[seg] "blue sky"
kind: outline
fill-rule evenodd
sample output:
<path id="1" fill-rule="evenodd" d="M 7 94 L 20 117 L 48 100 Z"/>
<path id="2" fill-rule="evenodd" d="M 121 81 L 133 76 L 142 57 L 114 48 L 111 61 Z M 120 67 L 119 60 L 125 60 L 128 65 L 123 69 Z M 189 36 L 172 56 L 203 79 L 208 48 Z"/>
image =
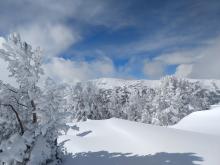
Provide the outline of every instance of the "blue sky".
<path id="1" fill-rule="evenodd" d="M 25 0 L 8 0 L 0 2 L 0 36 L 5 37 L 11 32 L 19 32 L 22 38 L 30 43 L 34 46 L 41 46 L 44 51 L 44 66 L 46 74 L 59 80 L 63 80 L 67 82 L 72 82 L 102 77 L 113 77 L 131 79 L 157 79 L 163 76 L 174 74 L 181 77 L 198 78 L 220 78 L 220 72 L 218 68 L 220 57 L 219 53 L 220 35 L 220 23 L 219 19 L 220 15 L 220 0 L 155 0 L 66 0 L 62 1 L 54 0 L 41 0 L 37 1 Z"/>

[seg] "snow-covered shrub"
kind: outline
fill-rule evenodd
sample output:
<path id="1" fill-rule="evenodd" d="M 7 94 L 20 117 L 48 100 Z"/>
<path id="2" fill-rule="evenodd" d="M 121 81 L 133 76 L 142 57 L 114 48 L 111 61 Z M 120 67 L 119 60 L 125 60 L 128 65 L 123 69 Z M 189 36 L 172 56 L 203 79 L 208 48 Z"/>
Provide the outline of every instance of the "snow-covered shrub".
<path id="1" fill-rule="evenodd" d="M 57 138 L 61 130 L 66 130 L 65 119 L 66 113 L 62 106 L 65 101 L 61 91 L 60 87 L 50 80 L 47 81 L 45 90 L 40 89 L 38 85 L 39 78 L 43 73 L 41 62 L 41 50 L 38 48 L 33 50 L 30 45 L 25 42 L 22 42 L 18 34 L 11 34 L 4 45 L 4 49 L 0 50 L 0 57 L 8 63 L 8 69 L 11 74 L 17 81 L 18 87 L 14 87 L 3 82 L 0 83 L 0 164 L 32 164 L 30 165 L 46 164 L 50 162 L 57 162 L 59 158 Z"/>

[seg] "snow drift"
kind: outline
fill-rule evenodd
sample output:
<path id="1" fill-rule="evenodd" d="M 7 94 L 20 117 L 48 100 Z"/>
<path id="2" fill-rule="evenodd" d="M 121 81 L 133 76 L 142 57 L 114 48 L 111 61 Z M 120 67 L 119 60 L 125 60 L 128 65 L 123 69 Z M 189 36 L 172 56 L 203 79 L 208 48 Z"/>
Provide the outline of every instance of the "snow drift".
<path id="1" fill-rule="evenodd" d="M 184 118 L 178 123 L 176 125 L 172 126 L 174 128 L 191 131 L 196 132 L 206 133 L 208 134 L 219 135 L 220 137 L 220 121 L 219 123 L 220 115 L 220 105 L 215 105 L 217 106 L 212 106 L 212 108 L 211 110 L 195 112 L 189 115 Z"/>
<path id="2" fill-rule="evenodd" d="M 112 119 L 95 121 L 90 120 L 78 123 L 80 129 L 79 133 L 70 129 L 67 134 L 59 137 L 59 142 L 66 141 L 65 146 L 69 154 L 64 161 L 64 165 L 70 165 L 74 164 L 81 165 L 87 165 L 91 164 L 100 165 L 144 165 L 148 164 L 151 165 L 193 165 L 197 164 L 202 165 L 220 165 L 220 156 L 219 158 L 220 149 L 219 136 L 197 133 L 170 128 L 151 125 L 113 118 Z"/>

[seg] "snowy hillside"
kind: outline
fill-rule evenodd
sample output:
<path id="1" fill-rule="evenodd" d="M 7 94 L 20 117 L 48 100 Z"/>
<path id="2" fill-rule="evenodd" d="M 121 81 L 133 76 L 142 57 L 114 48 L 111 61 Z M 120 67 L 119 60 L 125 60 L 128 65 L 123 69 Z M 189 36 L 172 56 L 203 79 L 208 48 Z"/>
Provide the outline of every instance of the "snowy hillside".
<path id="1" fill-rule="evenodd" d="M 145 124 L 112 118 L 112 119 L 96 121 L 89 120 L 85 122 L 77 123 L 81 130 L 78 132 L 71 130 L 68 131 L 67 135 L 60 136 L 59 141 L 65 141 L 65 147 L 70 155 L 66 157 L 63 163 L 65 165 L 70 165 L 74 164 L 79 165 L 147 165 L 145 164 L 154 165 L 205 165 L 220 165 L 220 156 L 219 158 L 220 149 L 219 136 L 191 132 L 169 128 Z"/>
<path id="2" fill-rule="evenodd" d="M 143 80 L 145 79 L 139 80 L 128 80 L 124 79 L 110 78 L 102 78 L 98 79 L 90 80 L 93 84 L 100 88 L 109 89 L 116 87 L 120 87 L 127 86 L 125 87 L 132 86 L 146 86 L 150 87 L 155 88 L 160 86 L 161 82 L 160 80 Z M 215 86 L 219 88 L 220 88 L 220 80 L 214 79 L 187 79 L 188 81 L 193 82 L 199 82 L 204 88 L 209 89 L 214 89 Z"/>
<path id="3" fill-rule="evenodd" d="M 220 136 L 220 121 L 219 123 L 220 115 L 220 105 L 215 105 L 217 106 L 212 106 L 212 109 L 207 111 L 205 111 L 195 112 L 189 115 L 184 118 L 178 123 L 176 125 L 172 126 L 174 128 L 191 131 L 196 132 L 206 133 Z"/>

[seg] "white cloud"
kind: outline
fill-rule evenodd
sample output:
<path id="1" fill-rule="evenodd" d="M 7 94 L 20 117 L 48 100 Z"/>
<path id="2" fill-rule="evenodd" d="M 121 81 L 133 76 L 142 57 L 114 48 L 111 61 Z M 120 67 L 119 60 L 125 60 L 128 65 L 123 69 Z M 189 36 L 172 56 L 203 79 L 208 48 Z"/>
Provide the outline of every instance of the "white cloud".
<path id="1" fill-rule="evenodd" d="M 114 75 L 116 71 L 115 70 L 114 66 L 111 60 L 105 57 L 92 62 L 80 61 L 74 61 L 68 60 L 61 58 L 54 57 L 49 63 L 45 64 L 44 65 L 45 72 L 46 76 L 49 76 L 56 80 L 63 82 L 69 83 L 73 83 L 90 79 L 92 79 L 100 77 L 110 77 Z"/>
<path id="2" fill-rule="evenodd" d="M 167 64 L 170 65 L 171 65 L 188 64 L 196 61 L 201 58 L 202 58 L 202 56 L 198 50 L 194 50 L 190 51 L 182 51 L 174 52 L 163 54 L 155 58 L 154 60 L 162 61 Z"/>
<path id="3" fill-rule="evenodd" d="M 193 65 L 191 64 L 182 64 L 180 65 L 176 68 L 175 76 L 176 75 L 178 77 L 187 77 L 191 74 Z"/>
<path id="4" fill-rule="evenodd" d="M 0 58 L 0 72 L 1 70 L 0 75 L 0 80 L 1 80 L 5 83 L 10 83 L 11 85 L 15 85 L 17 84 L 15 80 L 16 79 L 14 79 L 11 77 L 9 77 L 10 74 L 7 68 L 8 67 L 8 63 L 4 61 L 4 60 Z M 5 39 L 1 37 L 0 38 L 0 49 L 4 49 L 5 48 L 1 45 L 5 42 Z"/>
<path id="5" fill-rule="evenodd" d="M 7 69 L 8 65 L 4 60 L 0 59 L 0 72 L 1 70 L 0 76 L 0 80 L 1 80 L 5 83 L 9 83 L 9 84 L 17 86 L 15 85 L 17 84 L 15 79 L 11 77 L 9 77 L 10 74 L 8 70 Z"/>
<path id="6" fill-rule="evenodd" d="M 184 53 L 193 54 L 195 55 L 193 56 L 191 56 L 191 63 L 188 63 L 187 65 L 186 61 L 182 61 L 182 65 L 180 62 L 180 64 L 177 68 L 176 73 L 176 75 L 182 74 L 182 76 L 185 76 L 190 78 L 205 79 L 220 79 L 220 71 L 219 67 L 220 63 L 220 46 L 219 48 L 220 43 L 220 39 L 219 37 L 213 40 L 209 41 L 208 40 L 206 45 L 198 48 L 197 49 L 196 51 L 194 50 L 186 52 Z M 199 57 L 197 58 L 194 57 Z"/>
<path id="7" fill-rule="evenodd" d="M 160 61 L 145 61 L 143 69 L 143 72 L 147 77 L 155 79 L 155 78 L 159 78 L 164 75 L 164 71 L 165 67 L 164 63 Z"/>
<path id="8" fill-rule="evenodd" d="M 51 24 L 47 23 L 49 24 L 35 24 L 24 26 L 22 26 L 18 27 L 16 31 L 20 33 L 23 40 L 29 43 L 34 47 L 40 46 L 44 51 L 44 55 L 45 53 L 47 57 L 48 58 L 52 56 L 56 56 L 60 53 L 79 40 L 80 38 L 79 34 L 69 29 L 67 26 L 59 24 Z"/>
<path id="9" fill-rule="evenodd" d="M 159 56 L 153 59 L 152 64 L 153 62 L 153 65 L 158 65 L 160 72 L 162 72 L 161 69 L 165 69 L 167 67 L 161 67 L 161 63 L 162 63 L 166 66 L 173 65 L 178 65 L 176 69 L 175 75 L 183 77 L 193 78 L 200 79 L 220 79 L 220 71 L 219 67 L 220 63 L 220 38 L 218 37 L 215 39 L 209 40 L 204 43 L 199 47 L 197 47 L 193 49 L 182 51 L 178 50 L 170 53 L 162 54 Z M 158 68 L 156 66 L 152 67 L 154 68 Z M 157 74 L 157 70 L 156 73 L 154 74 Z"/>
<path id="10" fill-rule="evenodd" d="M 220 46 L 219 48 L 220 42 L 220 38 L 217 38 L 214 43 L 205 48 L 202 48 L 202 53 L 201 51 L 202 58 L 201 58 L 192 64 L 192 70 L 188 77 L 194 78 L 198 78 L 215 79 L 220 79 Z"/>
<path id="11" fill-rule="evenodd" d="M 111 59 L 110 59 L 106 57 L 102 57 L 102 58 L 95 61 L 91 63 L 85 62 L 83 62 L 87 65 L 90 65 L 90 69 L 91 67 L 92 71 L 96 71 L 92 74 L 96 74 L 96 72 L 98 76 L 113 76 L 115 74 L 115 70 L 114 65 Z"/>

